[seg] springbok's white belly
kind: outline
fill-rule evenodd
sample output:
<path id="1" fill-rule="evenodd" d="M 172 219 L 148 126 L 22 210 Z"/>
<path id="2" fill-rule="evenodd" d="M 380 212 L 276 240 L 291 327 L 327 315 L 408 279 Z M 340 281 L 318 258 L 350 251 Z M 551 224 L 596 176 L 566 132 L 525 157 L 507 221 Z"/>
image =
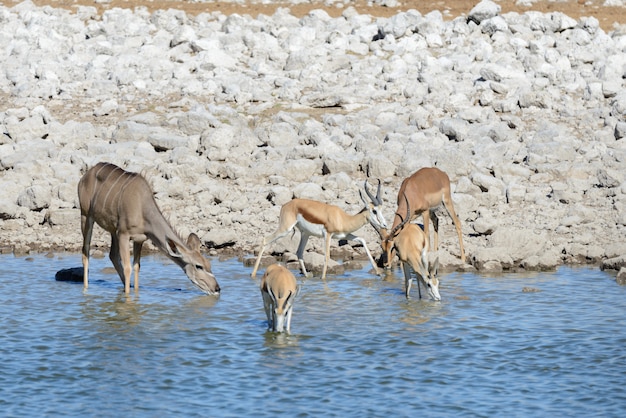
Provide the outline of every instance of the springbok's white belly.
<path id="1" fill-rule="evenodd" d="M 301 232 L 311 236 L 320 237 L 324 236 L 324 224 L 318 224 L 312 223 L 304 219 L 299 213 L 297 216 L 297 222 L 296 226 Z"/>

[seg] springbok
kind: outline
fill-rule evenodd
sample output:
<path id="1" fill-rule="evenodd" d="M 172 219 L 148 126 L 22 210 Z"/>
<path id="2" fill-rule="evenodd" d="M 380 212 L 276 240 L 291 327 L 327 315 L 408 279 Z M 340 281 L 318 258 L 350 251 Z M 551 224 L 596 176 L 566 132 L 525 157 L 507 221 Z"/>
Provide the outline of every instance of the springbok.
<path id="1" fill-rule="evenodd" d="M 434 249 L 438 250 L 439 241 L 438 234 L 438 219 L 434 210 L 442 204 L 451 218 L 455 226 L 460 244 L 461 261 L 465 263 L 465 255 L 462 237 L 461 223 L 455 211 L 451 197 L 450 182 L 448 175 L 436 167 L 427 167 L 419 170 L 402 182 L 397 199 L 397 207 L 392 225 L 392 230 L 403 221 L 402 216 L 409 206 L 412 210 L 410 220 L 422 215 L 425 235 L 428 242 L 430 242 L 429 227 L 429 218 L 433 221 L 434 229 Z M 389 268 L 391 261 L 391 249 L 393 245 L 393 238 L 381 242 L 383 251 L 385 268 Z M 428 216 L 424 213 L 428 211 Z"/>
<path id="2" fill-rule="evenodd" d="M 200 252 L 201 242 L 197 235 L 191 233 L 185 244 L 161 213 L 154 199 L 152 190 L 143 176 L 137 173 L 128 172 L 115 165 L 108 163 L 98 163 L 84 174 L 77 185 L 81 212 L 81 226 L 83 238 L 82 259 L 84 270 L 84 289 L 88 288 L 89 251 L 94 222 L 111 234 L 110 259 L 124 285 L 125 292 L 130 293 L 131 264 L 130 259 L 130 241 L 133 240 L 133 252 L 134 286 L 138 291 L 141 250 L 145 240 L 150 239 L 161 251 L 182 268 L 192 283 L 208 294 L 220 294 L 220 288 L 212 272 L 210 263 Z"/>
<path id="3" fill-rule="evenodd" d="M 281 265 L 277 264 L 272 264 L 266 270 L 261 280 L 260 288 L 263 299 L 264 307 L 268 322 L 268 328 L 273 331 L 280 332 L 284 330 L 289 334 L 294 301 L 299 292 L 300 288 L 297 284 L 295 277 L 288 269 Z"/>
<path id="4" fill-rule="evenodd" d="M 405 278 L 405 295 L 408 300 L 410 297 L 410 291 L 412 282 L 411 269 L 416 273 L 419 298 L 421 299 L 421 293 L 420 282 L 426 289 L 430 298 L 437 301 L 441 300 L 439 289 L 439 281 L 437 277 L 439 262 L 438 257 L 433 264 L 429 266 L 428 256 L 429 244 L 426 234 L 417 224 L 409 223 L 410 215 L 410 206 L 407 204 L 407 213 L 403 221 L 393 228 L 387 236 L 385 231 L 381 230 L 381 237 L 384 241 L 393 242 L 393 249 L 397 252 Z"/>
<path id="5" fill-rule="evenodd" d="M 325 279 L 329 258 L 331 239 L 345 240 L 354 240 L 362 244 L 377 275 L 381 274 L 364 240 L 353 233 L 369 222 L 376 228 L 387 228 L 386 222 L 381 212 L 382 201 L 380 197 L 381 184 L 379 179 L 378 184 L 377 195 L 373 196 L 367 188 L 367 180 L 363 187 L 371 202 L 367 202 L 360 190 L 360 196 L 365 206 L 360 212 L 354 215 L 349 215 L 340 208 L 336 206 L 313 200 L 295 198 L 283 205 L 281 209 L 278 229 L 272 234 L 266 237 L 262 241 L 251 277 L 255 277 L 264 251 L 269 244 L 287 235 L 297 227 L 301 234 L 300 242 L 297 251 L 297 256 L 302 273 L 307 277 L 307 273 L 303 259 L 303 252 L 310 236 L 321 237 L 325 238 L 325 260 L 321 279 Z"/>

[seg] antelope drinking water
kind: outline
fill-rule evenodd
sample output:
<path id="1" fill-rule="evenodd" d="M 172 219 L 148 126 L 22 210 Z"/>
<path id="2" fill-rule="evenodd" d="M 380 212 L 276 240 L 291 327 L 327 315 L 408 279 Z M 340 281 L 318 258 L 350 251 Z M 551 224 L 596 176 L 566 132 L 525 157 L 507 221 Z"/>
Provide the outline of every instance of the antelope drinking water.
<path id="1" fill-rule="evenodd" d="M 434 232 L 434 248 L 438 251 L 438 218 L 434 210 L 442 204 L 454 223 L 458 237 L 460 249 L 461 261 L 465 263 L 465 254 L 462 237 L 461 223 L 455 211 L 451 197 L 450 180 L 446 173 L 436 167 L 427 167 L 419 170 L 410 176 L 403 180 L 397 198 L 397 208 L 392 225 L 392 229 L 401 223 L 405 208 L 411 207 L 411 220 L 422 214 L 423 219 L 424 231 L 427 241 L 430 241 L 429 232 L 429 220 L 433 220 Z M 390 268 L 390 253 L 393 242 L 393 237 L 387 240 L 383 240 L 382 245 L 384 263 L 386 268 Z"/>
<path id="2" fill-rule="evenodd" d="M 405 295 L 408 300 L 410 297 L 410 291 L 412 282 L 411 271 L 415 272 L 417 276 L 417 284 L 419 296 L 421 300 L 421 292 L 420 283 L 424 286 L 427 291 L 430 298 L 437 301 L 441 300 L 439 289 L 439 281 L 437 277 L 439 262 L 438 257 L 433 264 L 429 266 L 428 256 L 429 246 L 429 242 L 428 237 L 419 225 L 409 223 L 411 216 L 411 208 L 408 202 L 407 196 L 403 195 L 407 212 L 404 217 L 388 234 L 386 229 L 378 229 L 382 242 L 383 248 L 388 248 L 388 255 L 387 262 L 391 265 L 393 250 L 397 253 L 400 260 L 405 279 Z"/>
<path id="3" fill-rule="evenodd" d="M 98 163 L 84 174 L 77 186 L 81 212 L 81 226 L 83 237 L 82 259 L 84 270 L 84 289 L 88 287 L 89 250 L 94 222 L 111 234 L 110 258 L 124 285 L 125 292 L 129 294 L 130 288 L 131 265 L 130 258 L 130 241 L 133 240 L 133 249 L 134 287 L 138 289 L 141 249 L 145 240 L 150 239 L 156 247 L 182 268 L 190 280 L 199 288 L 207 294 L 220 294 L 220 288 L 212 272 L 210 263 L 200 252 L 201 242 L 197 235 L 191 233 L 185 243 L 172 228 L 162 214 L 154 199 L 152 190 L 143 176 L 137 173 L 128 172 L 110 163 Z"/>
<path id="4" fill-rule="evenodd" d="M 281 332 L 285 329 L 289 334 L 293 305 L 293 303 L 299 291 L 295 277 L 288 269 L 281 265 L 277 264 L 272 264 L 266 270 L 265 274 L 263 275 L 260 287 L 263 299 L 265 312 L 267 317 L 269 330 Z"/>

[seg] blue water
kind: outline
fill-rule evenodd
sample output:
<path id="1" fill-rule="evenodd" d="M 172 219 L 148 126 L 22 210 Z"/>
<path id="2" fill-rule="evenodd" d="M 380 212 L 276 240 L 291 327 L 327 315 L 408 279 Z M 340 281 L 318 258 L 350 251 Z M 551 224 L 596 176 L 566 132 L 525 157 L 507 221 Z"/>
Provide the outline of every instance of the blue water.
<path id="1" fill-rule="evenodd" d="M 441 302 L 428 301 L 404 298 L 401 270 L 383 279 L 368 274 L 369 267 L 322 280 L 299 278 L 303 288 L 295 303 L 291 335 L 268 333 L 258 282 L 249 278 L 250 269 L 237 260 L 213 261 L 213 269 L 223 290 L 220 299 L 199 293 L 176 266 L 160 256 L 143 257 L 140 293 L 125 296 L 121 282 L 112 270 L 108 259 L 91 259 L 90 288 L 84 293 L 81 283 L 56 282 L 54 276 L 57 270 L 82 265 L 77 253 L 27 256 L 0 255 L 0 319 L 3 331 L 0 337 L 0 416 L 132 416 L 136 417 L 281 416 L 297 417 L 466 416 L 581 416 L 622 417 L 626 411 L 626 331 L 623 323 L 626 311 L 626 287 L 617 285 L 612 275 L 590 268 L 561 268 L 557 272 L 503 275 L 496 277 L 455 273 L 442 275 Z M 523 287 L 534 287 L 540 292 L 522 292 Z"/>

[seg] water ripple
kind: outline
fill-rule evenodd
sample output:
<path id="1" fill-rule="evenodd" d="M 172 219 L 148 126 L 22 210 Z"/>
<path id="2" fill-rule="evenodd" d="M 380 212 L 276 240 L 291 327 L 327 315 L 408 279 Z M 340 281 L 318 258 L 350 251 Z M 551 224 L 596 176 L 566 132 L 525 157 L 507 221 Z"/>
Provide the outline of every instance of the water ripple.
<path id="1" fill-rule="evenodd" d="M 294 308 L 291 335 L 268 332 L 257 280 L 236 260 L 214 261 L 214 269 L 224 290 L 219 298 L 199 294 L 177 267 L 157 256 L 146 257 L 142 264 L 142 286 L 138 294 L 124 295 L 118 278 L 108 272 L 108 259 L 93 259 L 89 291 L 83 292 L 81 284 L 54 282 L 56 270 L 80 265 L 80 255 L 66 254 L 53 257 L 33 256 L 27 259 L 3 255 L 0 285 L 0 317 L 4 330 L 0 339 L 0 407 L 6 416 L 42 415 L 93 416 L 128 414 L 135 416 L 368 416 L 425 414 L 430 417 L 467 415 L 476 416 L 621 416 L 626 407 L 624 362 L 626 334 L 620 320 L 626 308 L 626 288 L 618 286 L 610 276 L 597 270 L 561 268 L 558 272 L 485 277 L 471 274 L 445 274 L 441 286 L 442 302 L 404 298 L 402 276 L 398 269 L 382 281 L 362 269 L 324 280 L 299 278 L 303 288 Z M 541 290 L 533 293 L 522 292 L 526 286 Z"/>

